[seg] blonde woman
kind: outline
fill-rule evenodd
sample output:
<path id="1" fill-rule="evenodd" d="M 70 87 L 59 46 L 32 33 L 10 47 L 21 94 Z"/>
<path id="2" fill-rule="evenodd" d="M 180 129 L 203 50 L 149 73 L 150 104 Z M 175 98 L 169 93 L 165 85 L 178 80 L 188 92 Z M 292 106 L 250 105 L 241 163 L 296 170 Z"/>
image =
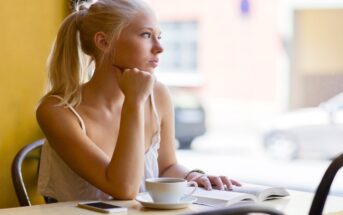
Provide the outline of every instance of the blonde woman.
<path id="1" fill-rule="evenodd" d="M 179 164 L 175 157 L 173 109 L 169 93 L 166 87 L 154 79 L 154 70 L 158 65 L 159 55 L 164 51 L 159 41 L 161 34 L 154 14 L 146 4 L 138 0 L 99 0 L 91 2 L 76 4 L 76 10 L 65 19 L 60 28 L 49 59 L 49 91 L 42 99 L 36 113 L 38 122 L 47 139 L 42 151 L 38 186 L 41 194 L 59 201 L 90 199 L 104 200 L 109 199 L 133 199 L 139 191 L 144 191 L 144 179 L 151 177 L 179 177 L 194 181 L 208 189 L 224 189 L 225 185 L 229 188 L 240 183 L 226 177 L 209 176 L 198 170 L 191 171 Z M 89 81 L 89 71 L 93 65 L 94 69 Z"/>

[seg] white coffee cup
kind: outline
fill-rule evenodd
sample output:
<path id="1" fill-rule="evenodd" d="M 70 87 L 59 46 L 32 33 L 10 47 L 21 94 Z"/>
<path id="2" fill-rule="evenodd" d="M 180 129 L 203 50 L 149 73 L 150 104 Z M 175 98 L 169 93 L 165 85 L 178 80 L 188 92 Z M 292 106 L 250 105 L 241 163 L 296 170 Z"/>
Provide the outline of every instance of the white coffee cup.
<path id="1" fill-rule="evenodd" d="M 187 197 L 193 194 L 197 188 L 197 183 L 193 181 L 189 182 L 188 183 L 185 179 L 179 178 L 149 178 L 145 180 L 146 191 L 147 190 L 148 191 L 153 201 L 155 202 L 162 203 L 160 202 L 167 203 L 177 203 L 181 201 L 182 199 Z M 187 191 L 187 187 L 191 185 L 195 186 L 194 187 L 194 189 L 189 193 L 184 193 Z"/>

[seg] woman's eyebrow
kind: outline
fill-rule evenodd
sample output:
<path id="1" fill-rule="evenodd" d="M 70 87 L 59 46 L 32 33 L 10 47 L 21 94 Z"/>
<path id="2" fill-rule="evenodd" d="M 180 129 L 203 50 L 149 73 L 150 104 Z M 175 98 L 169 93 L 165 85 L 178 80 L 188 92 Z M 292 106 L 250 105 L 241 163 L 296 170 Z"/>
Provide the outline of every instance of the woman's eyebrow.
<path id="1" fill-rule="evenodd" d="M 161 30 L 160 29 L 156 29 L 151 27 L 144 27 L 140 28 L 140 30 L 144 30 L 145 29 L 149 30 L 153 32 L 156 32 L 157 34 L 161 34 Z"/>

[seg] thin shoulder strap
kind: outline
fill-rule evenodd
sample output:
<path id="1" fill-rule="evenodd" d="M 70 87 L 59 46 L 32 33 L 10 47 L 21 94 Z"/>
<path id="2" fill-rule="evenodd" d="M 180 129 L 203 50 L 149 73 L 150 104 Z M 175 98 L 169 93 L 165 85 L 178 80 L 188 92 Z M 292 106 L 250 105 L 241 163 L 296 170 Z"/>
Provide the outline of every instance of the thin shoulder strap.
<path id="1" fill-rule="evenodd" d="M 156 120 L 157 126 L 157 130 L 159 134 L 160 132 L 160 122 L 156 106 L 155 101 L 155 100 L 154 96 L 153 91 L 150 96 L 150 98 L 152 106 L 153 112 Z"/>
<path id="2" fill-rule="evenodd" d="M 83 119 L 81 117 L 74 108 L 61 97 L 57 95 L 51 95 L 49 96 L 54 97 L 60 99 L 74 114 L 78 119 L 80 123 L 81 129 L 82 129 L 84 133 L 86 133 L 86 129 Z"/>

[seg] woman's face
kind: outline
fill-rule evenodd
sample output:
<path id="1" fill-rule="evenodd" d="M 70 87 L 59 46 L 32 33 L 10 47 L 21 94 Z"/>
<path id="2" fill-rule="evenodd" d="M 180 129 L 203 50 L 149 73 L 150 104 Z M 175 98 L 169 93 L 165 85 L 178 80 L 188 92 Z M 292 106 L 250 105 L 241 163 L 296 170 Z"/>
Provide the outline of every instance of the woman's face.
<path id="1" fill-rule="evenodd" d="M 158 55 L 164 51 L 159 41 L 161 32 L 159 30 L 156 18 L 152 14 L 148 13 L 141 13 L 131 20 L 128 26 L 123 29 L 118 40 L 114 42 L 114 65 L 124 69 L 127 68 L 137 68 L 144 71 L 151 72 L 158 66 Z"/>

